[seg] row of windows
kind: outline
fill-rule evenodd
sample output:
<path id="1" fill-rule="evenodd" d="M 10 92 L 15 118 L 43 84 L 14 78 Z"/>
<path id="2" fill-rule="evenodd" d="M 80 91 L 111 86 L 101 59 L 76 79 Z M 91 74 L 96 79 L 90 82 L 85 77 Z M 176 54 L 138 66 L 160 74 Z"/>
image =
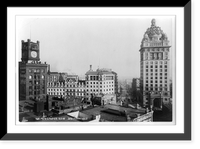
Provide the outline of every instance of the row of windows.
<path id="1" fill-rule="evenodd" d="M 88 86 L 88 85 L 85 87 L 90 88 L 88 87 L 92 88 L 96 88 L 94 87 L 98 88 L 102 88 L 102 86 Z M 114 85 L 105 85 L 107 86 L 103 86 L 103 88 L 110 87 L 114 87 Z"/>
<path id="2" fill-rule="evenodd" d="M 146 77 L 146 80 L 151 79 L 153 79 L 153 77 Z M 168 78 L 166 77 L 160 77 L 159 79 L 163 79 L 163 78 L 166 79 Z M 155 79 L 158 79 L 158 78 L 159 77 L 155 77 Z"/>
<path id="3" fill-rule="evenodd" d="M 67 95 L 71 96 L 69 95 L 74 96 L 74 95 L 77 96 L 84 96 L 86 94 L 84 93 L 69 93 L 55 92 L 48 92 L 49 95 Z"/>
<path id="4" fill-rule="evenodd" d="M 66 91 L 70 91 L 68 92 L 72 91 L 73 92 L 78 91 L 82 92 L 80 91 L 84 91 L 84 89 L 75 89 L 77 90 L 73 89 L 48 89 L 48 91 L 64 91 L 62 92 Z"/>
<path id="5" fill-rule="evenodd" d="M 153 68 L 153 65 L 149 65 L 151 66 L 146 65 L 146 68 Z M 158 65 L 155 65 L 155 68 L 158 68 Z M 163 68 L 163 65 L 160 65 L 160 68 Z M 164 68 L 167 68 L 167 65 L 164 65 Z"/>
<path id="6" fill-rule="evenodd" d="M 46 77 L 43 75 L 39 76 L 41 75 L 34 75 L 34 77 L 31 75 L 29 75 L 29 79 L 34 79 L 32 78 L 37 79 L 41 79 L 39 78 L 44 79 Z"/>
<path id="7" fill-rule="evenodd" d="M 98 90 L 99 89 L 94 90 L 96 89 L 89 89 L 91 90 L 87 89 L 87 92 L 90 92 L 88 91 L 93 92 L 100 92 L 98 91 L 102 92 L 102 89 Z M 115 89 L 111 88 L 113 89 L 105 89 L 103 90 L 104 92 L 109 91 L 113 91 Z"/>
<path id="8" fill-rule="evenodd" d="M 44 73 L 45 71 L 45 69 L 29 69 L 28 72 L 31 73 L 41 73 L 39 72 Z"/>
<path id="9" fill-rule="evenodd" d="M 41 85 L 39 84 L 44 85 L 45 84 L 45 80 L 41 81 L 39 80 L 35 81 L 37 80 L 34 81 L 30 80 L 29 82 L 29 86 L 36 85 Z"/>
<path id="10" fill-rule="evenodd" d="M 150 84 L 151 87 L 153 87 L 153 85 L 154 84 Z M 147 87 L 150 85 L 146 84 L 146 88 Z M 154 85 L 156 87 L 159 85 L 157 84 Z M 161 87 L 164 85 L 160 84 L 160 88 Z M 167 84 L 164 84 L 165 87 L 167 87 Z"/>
<path id="11" fill-rule="evenodd" d="M 78 87 L 84 87 L 84 85 L 61 85 L 63 84 L 58 85 L 60 84 L 48 83 L 48 86 L 54 86 L 67 87 L 71 88 L 75 87 L 73 88 Z"/>
<path id="12" fill-rule="evenodd" d="M 145 91 L 154 91 L 152 90 L 157 91 L 168 91 L 167 88 L 156 88 L 156 86 L 153 90 L 153 88 L 145 88 Z"/>
<path id="13" fill-rule="evenodd" d="M 146 83 L 153 83 L 153 80 L 149 81 L 147 79 Z M 154 79 L 155 83 L 158 83 L 159 81 L 155 80 Z M 163 83 L 163 81 L 161 79 L 160 82 L 161 83 Z M 168 81 L 164 81 L 166 84 L 167 82 Z"/>
<path id="14" fill-rule="evenodd" d="M 102 84 L 103 83 L 101 82 L 87 82 L 87 84 L 100 84 L 98 83 Z M 104 82 L 103 84 L 113 84 L 115 82 Z"/>
<path id="15" fill-rule="evenodd" d="M 148 61 L 150 62 L 146 61 L 145 63 L 146 65 L 151 64 L 167 64 L 169 62 L 165 61 Z M 143 65 L 143 62 L 141 62 L 141 65 Z"/>
<path id="16" fill-rule="evenodd" d="M 165 62 L 161 61 L 157 62 L 159 61 L 152 61 L 148 62 L 148 61 L 144 63 L 149 64 L 154 64 L 152 63 L 159 64 L 167 64 L 167 61 L 163 61 Z"/>
<path id="17" fill-rule="evenodd" d="M 146 77 L 147 76 L 150 74 L 152 77 L 153 75 L 153 73 L 146 73 Z M 160 73 L 160 77 L 161 76 L 164 74 L 166 77 L 167 75 L 167 73 Z M 157 74 L 159 73 L 155 73 L 155 76 L 159 75 Z M 142 72 L 141 74 L 143 74 Z"/>
<path id="18" fill-rule="evenodd" d="M 156 73 L 157 71 L 158 73 L 158 69 L 154 69 Z M 150 72 L 153 72 L 153 69 L 150 69 Z M 160 69 L 160 73 L 161 72 L 164 70 Z M 165 69 L 164 72 L 167 72 L 167 69 Z M 146 69 L 146 72 L 148 72 L 148 69 Z"/>

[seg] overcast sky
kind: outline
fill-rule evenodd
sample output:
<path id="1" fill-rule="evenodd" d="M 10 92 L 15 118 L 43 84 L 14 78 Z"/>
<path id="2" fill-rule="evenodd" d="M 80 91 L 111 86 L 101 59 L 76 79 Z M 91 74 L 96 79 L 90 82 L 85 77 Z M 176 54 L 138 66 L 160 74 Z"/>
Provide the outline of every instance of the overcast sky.
<path id="1" fill-rule="evenodd" d="M 94 71 L 98 68 L 109 68 L 118 73 L 118 77 L 125 79 L 125 78 L 130 79 L 136 77 L 140 77 L 140 53 L 139 51 L 142 39 L 145 32 L 151 25 L 151 21 L 154 17 L 156 20 L 156 25 L 160 27 L 167 35 L 171 45 L 175 44 L 172 37 L 174 35 L 172 32 L 172 22 L 175 20 L 171 17 L 144 16 L 140 17 L 66 17 L 57 18 L 33 17 L 26 17 L 18 16 L 16 19 L 16 38 L 18 57 L 19 62 L 21 59 L 21 40 L 31 39 L 32 42 L 40 41 L 40 60 L 43 62 L 47 62 L 51 67 L 51 71 L 74 73 L 83 77 L 89 69 L 89 65 L 92 65 Z M 176 49 L 172 46 L 171 50 Z"/>

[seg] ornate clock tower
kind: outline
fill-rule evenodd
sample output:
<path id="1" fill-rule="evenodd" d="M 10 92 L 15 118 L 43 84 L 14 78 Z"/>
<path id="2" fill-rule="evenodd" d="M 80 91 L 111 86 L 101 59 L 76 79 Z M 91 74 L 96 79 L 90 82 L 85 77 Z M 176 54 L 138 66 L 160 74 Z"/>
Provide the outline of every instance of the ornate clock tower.
<path id="1" fill-rule="evenodd" d="M 29 38 L 27 41 L 28 42 L 24 42 L 22 39 L 22 59 L 21 57 L 22 62 L 23 62 L 27 63 L 28 61 L 29 60 L 38 61 L 40 60 L 39 53 L 39 41 L 38 41 L 35 43 L 31 42 Z"/>
<path id="2" fill-rule="evenodd" d="M 38 41 L 35 43 L 30 41 L 30 39 L 28 39 L 25 43 L 22 39 L 21 49 L 22 47 L 22 55 L 21 60 L 19 63 L 19 100 L 26 100 L 39 101 L 46 100 L 46 94 L 47 76 L 47 66 L 46 62 L 44 63 L 40 62 L 40 58 L 39 49 L 40 51 L 39 45 L 39 41 Z"/>

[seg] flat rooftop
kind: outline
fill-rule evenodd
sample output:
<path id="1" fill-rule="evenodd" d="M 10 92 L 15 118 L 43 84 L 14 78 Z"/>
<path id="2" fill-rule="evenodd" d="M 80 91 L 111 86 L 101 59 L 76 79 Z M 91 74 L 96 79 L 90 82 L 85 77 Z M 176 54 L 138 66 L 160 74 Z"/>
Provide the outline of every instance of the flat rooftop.
<path id="1" fill-rule="evenodd" d="M 135 109 L 127 107 L 117 106 L 119 105 L 106 104 L 108 105 L 101 106 L 91 107 L 87 109 L 80 111 L 83 113 L 89 115 L 98 116 L 96 115 L 101 115 L 101 119 L 105 120 L 106 121 L 127 121 L 126 115 L 127 113 L 130 117 L 134 118 L 137 117 L 138 114 L 141 115 L 145 114 L 145 110 L 141 109 Z"/>

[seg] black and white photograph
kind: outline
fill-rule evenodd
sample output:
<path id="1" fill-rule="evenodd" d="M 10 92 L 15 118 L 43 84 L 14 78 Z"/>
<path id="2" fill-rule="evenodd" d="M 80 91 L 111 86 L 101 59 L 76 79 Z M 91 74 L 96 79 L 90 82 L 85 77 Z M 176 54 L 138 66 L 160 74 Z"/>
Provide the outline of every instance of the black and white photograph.
<path id="1" fill-rule="evenodd" d="M 175 63 L 175 16 L 16 16 L 16 49 L 18 72 L 18 85 L 17 109 L 18 116 L 17 120 L 21 123 L 36 122 L 97 122 L 150 122 L 174 122 L 175 118 L 174 113 L 175 95 L 174 85 L 176 64 Z"/>
<path id="2" fill-rule="evenodd" d="M 5 134 L 1 140 L 75 141 L 120 141 L 187 140 L 191 140 L 191 63 L 191 2 L 177 7 L 169 7 L 165 5 L 156 7 L 149 6 L 144 8 L 130 7 L 117 7 L 113 8 L 99 7 L 58 7 L 43 8 L 37 7 L 12 7 L 7 9 L 7 101 L 1 105 L 6 107 L 6 120 Z"/>

